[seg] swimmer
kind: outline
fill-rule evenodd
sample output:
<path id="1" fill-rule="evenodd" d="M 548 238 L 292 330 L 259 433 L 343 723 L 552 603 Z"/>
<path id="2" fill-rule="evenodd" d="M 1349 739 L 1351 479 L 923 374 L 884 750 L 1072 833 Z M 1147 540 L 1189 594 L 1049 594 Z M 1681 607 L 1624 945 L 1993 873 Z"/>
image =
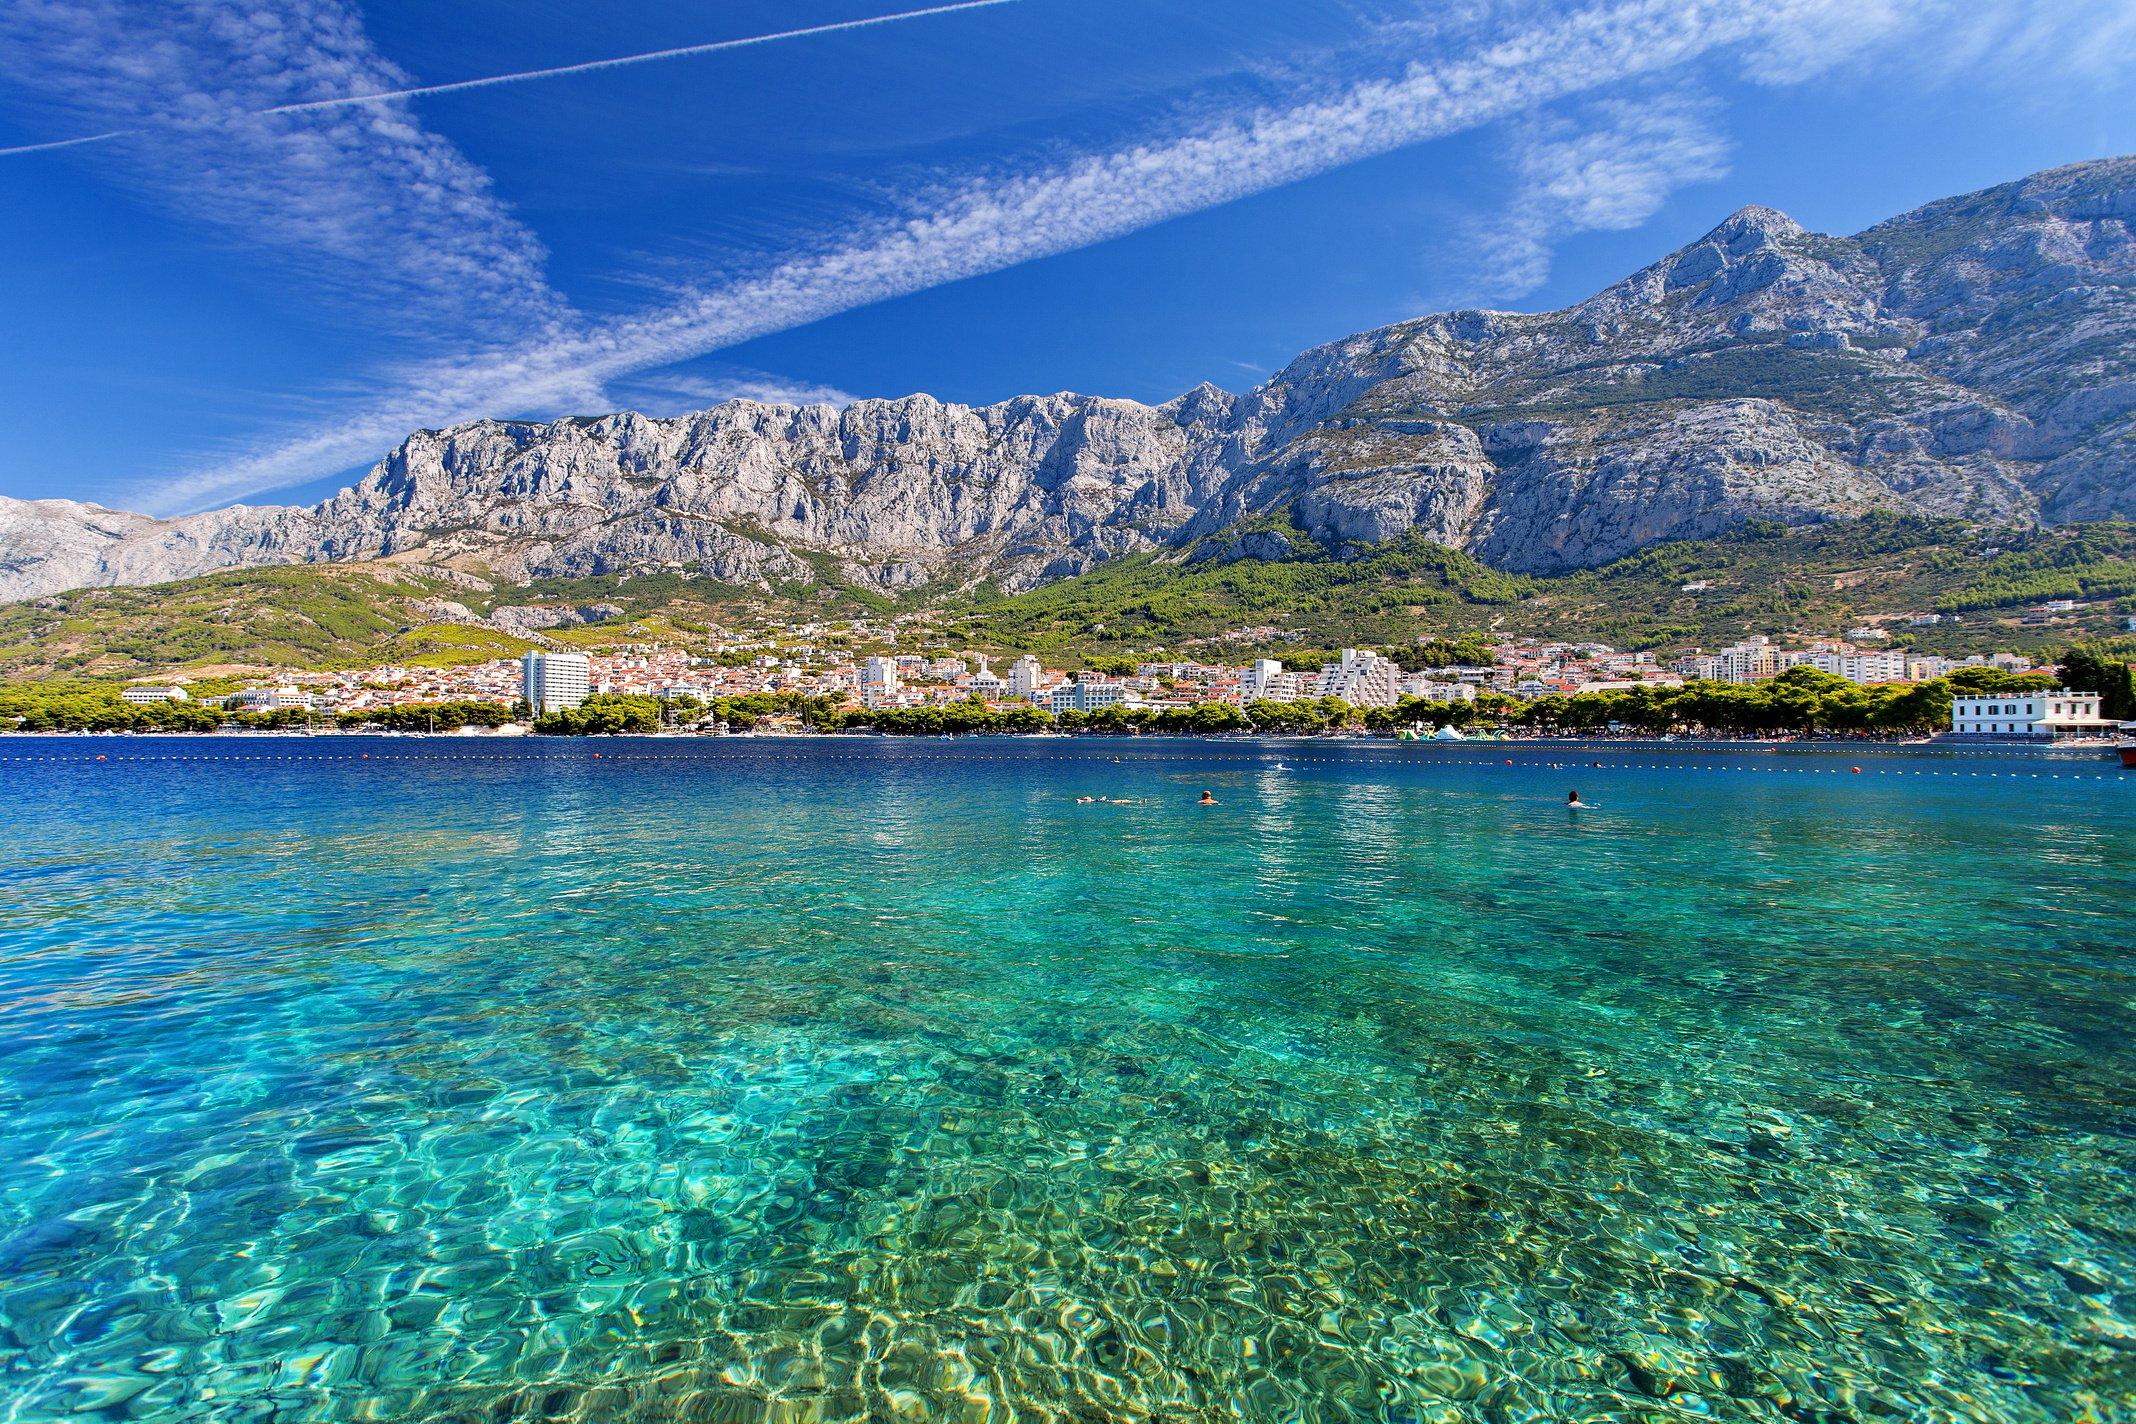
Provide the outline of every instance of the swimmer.
<path id="1" fill-rule="evenodd" d="M 1581 800 L 1578 792 L 1575 790 L 1568 793 L 1567 809 L 1585 809 L 1590 807 L 1592 803 L 1587 803 Z"/>
<path id="2" fill-rule="evenodd" d="M 1211 806 L 1221 804 L 1216 801 L 1211 792 L 1205 790 L 1201 794 L 1198 805 Z"/>
<path id="3" fill-rule="evenodd" d="M 1091 804 L 1096 798 L 1089 796 L 1081 796 L 1076 799 L 1076 804 Z"/>

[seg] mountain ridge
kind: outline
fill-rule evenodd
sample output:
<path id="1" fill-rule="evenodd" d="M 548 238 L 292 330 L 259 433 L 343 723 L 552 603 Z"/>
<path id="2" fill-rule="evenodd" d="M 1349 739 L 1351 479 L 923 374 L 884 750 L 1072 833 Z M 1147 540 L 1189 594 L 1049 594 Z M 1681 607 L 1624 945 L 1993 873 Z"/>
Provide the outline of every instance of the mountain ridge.
<path id="1" fill-rule="evenodd" d="M 242 566 L 411 558 L 508 582 L 663 570 L 756 587 L 838 579 L 893 595 L 935 585 L 1030 589 L 1124 556 L 1282 558 L 1296 535 L 1327 547 L 1366 546 L 1411 533 L 1513 572 L 1543 574 L 1594 566 L 1671 539 L 1712 537 L 1760 517 L 1797 525 L 1881 510 L 2027 527 L 2136 514 L 2136 158 L 2114 158 L 2067 166 L 1913 209 L 1847 238 L 1813 233 L 1771 207 L 1743 207 L 1702 237 L 1573 306 L 1543 313 L 1460 311 L 1413 318 L 1307 350 L 1260 387 L 1237 395 L 1206 383 L 1160 405 L 1063 392 L 969 407 L 920 394 L 833 409 L 739 401 L 671 419 L 626 412 L 545 422 L 486 420 L 410 435 L 356 484 L 312 508 L 242 505 L 168 521 L 67 501 L 0 501 L 0 600 L 35 597 L 79 586 L 149 584 Z"/>

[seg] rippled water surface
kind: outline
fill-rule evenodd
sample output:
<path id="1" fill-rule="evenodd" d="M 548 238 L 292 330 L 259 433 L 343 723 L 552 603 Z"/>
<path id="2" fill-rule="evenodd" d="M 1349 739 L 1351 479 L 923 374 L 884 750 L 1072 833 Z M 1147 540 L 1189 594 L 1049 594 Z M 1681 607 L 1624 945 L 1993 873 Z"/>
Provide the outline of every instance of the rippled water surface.
<path id="1" fill-rule="evenodd" d="M 0 738 L 0 1420 L 35 1420 L 1382 1421 L 1677 1420 L 2123 1421 L 2136 1419 L 2136 780 L 2097 760 L 1117 741 L 476 743 L 465 740 Z"/>

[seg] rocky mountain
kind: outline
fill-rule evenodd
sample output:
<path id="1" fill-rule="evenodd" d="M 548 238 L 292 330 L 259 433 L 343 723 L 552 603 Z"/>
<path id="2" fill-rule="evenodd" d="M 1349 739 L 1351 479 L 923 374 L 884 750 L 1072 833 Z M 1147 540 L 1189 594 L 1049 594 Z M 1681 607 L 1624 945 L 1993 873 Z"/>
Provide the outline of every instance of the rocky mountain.
<path id="1" fill-rule="evenodd" d="M 1713 536 L 1755 517 L 1802 524 L 1885 509 L 2025 525 L 2136 516 L 2136 157 L 2073 165 L 1924 207 L 1847 238 L 1810 233 L 1772 209 L 1746 207 L 1696 242 L 1575 307 L 1537 315 L 1465 310 L 1402 323 L 1306 352 L 1264 386 L 1238 396 L 1207 385 L 1163 405 L 1062 394 L 969 408 L 920 395 L 835 409 L 736 402 L 674 420 L 624 414 L 540 424 L 490 420 L 412 436 L 352 488 L 311 509 L 243 507 L 166 521 L 63 501 L 0 501 L 0 599 L 89 585 L 152 583 L 238 565 L 394 558 L 506 580 L 660 569 L 750 585 L 810 581 L 827 570 L 888 592 L 990 578 L 1028 589 L 1137 550 L 1205 557 L 1285 557 L 1301 538 L 1340 548 L 1414 532 L 1509 571 L 1544 573 L 1595 565 L 1664 540 Z"/>

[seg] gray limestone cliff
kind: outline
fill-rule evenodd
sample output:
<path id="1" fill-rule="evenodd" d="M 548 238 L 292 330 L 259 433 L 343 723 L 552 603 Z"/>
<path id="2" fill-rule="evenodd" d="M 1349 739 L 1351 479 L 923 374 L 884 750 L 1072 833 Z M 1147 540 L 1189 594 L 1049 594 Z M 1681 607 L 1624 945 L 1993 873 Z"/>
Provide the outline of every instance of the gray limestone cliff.
<path id="1" fill-rule="evenodd" d="M 1061 394 L 972 408 L 918 396 L 833 408 L 734 403 L 671 420 L 624 414 L 540 424 L 490 420 L 412 436 L 353 487 L 311 509 L 241 507 L 166 521 L 63 501 L 0 501 L 0 600 L 87 585 L 153 583 L 237 565 L 414 556 L 508 580 L 673 568 L 740 585 L 812 580 L 828 569 L 888 592 L 988 578 L 1026 589 L 1134 551 L 1271 557 L 1289 545 L 1281 525 L 1327 543 L 1372 542 L 1412 532 L 1515 571 L 1544 572 L 1593 565 L 1668 539 L 1716 535 L 1755 517 L 1802 523 L 1883 508 L 2025 525 L 2136 516 L 2136 158 L 2083 163 L 1919 209 L 1847 239 L 1810 233 L 1772 209 L 1744 208 L 1701 239 L 1573 308 L 1547 313 L 1454 312 L 1402 323 L 1306 352 L 1264 386 L 1239 396 L 1205 386 L 1162 405 Z"/>

